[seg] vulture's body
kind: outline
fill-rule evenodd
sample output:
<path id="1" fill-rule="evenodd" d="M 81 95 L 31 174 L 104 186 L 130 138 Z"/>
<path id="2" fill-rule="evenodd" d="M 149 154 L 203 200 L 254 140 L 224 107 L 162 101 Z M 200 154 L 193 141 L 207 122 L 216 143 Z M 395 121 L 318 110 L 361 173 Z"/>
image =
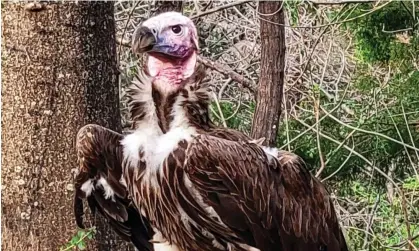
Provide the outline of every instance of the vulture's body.
<path id="1" fill-rule="evenodd" d="M 161 59 L 161 54 L 156 60 L 162 61 L 149 66 L 149 73 L 140 72 L 129 91 L 131 112 L 135 130 L 132 134 L 124 136 L 97 126 L 86 126 L 79 132 L 77 144 L 81 168 L 76 181 L 77 196 L 75 205 L 79 225 L 81 225 L 81 198 L 87 197 L 91 207 L 96 208 L 108 218 L 118 233 L 130 240 L 141 250 L 154 250 L 149 241 L 172 243 L 171 250 L 193 251 L 204 250 L 250 250 L 251 246 L 262 251 L 281 250 L 348 250 L 329 196 L 323 185 L 306 170 L 301 160 L 295 155 L 272 148 L 262 147 L 243 134 L 234 130 L 218 129 L 212 125 L 208 115 L 209 95 L 202 81 L 204 73 L 199 65 L 191 71 L 189 54 L 182 53 L 189 56 L 180 67 L 174 67 Z"/>

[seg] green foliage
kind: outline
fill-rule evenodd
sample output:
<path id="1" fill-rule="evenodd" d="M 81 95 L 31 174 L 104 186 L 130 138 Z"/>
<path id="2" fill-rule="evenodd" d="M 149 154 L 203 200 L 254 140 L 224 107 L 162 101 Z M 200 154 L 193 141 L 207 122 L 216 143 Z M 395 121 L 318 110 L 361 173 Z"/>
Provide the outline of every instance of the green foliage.
<path id="1" fill-rule="evenodd" d="M 298 119 L 282 120 L 278 137 L 278 146 L 291 150 L 302 157 L 315 172 L 321 166 L 319 144 L 326 167 L 320 177 L 324 178 L 334 174 L 327 181 L 341 200 L 347 199 L 354 202 L 340 205 L 351 214 L 351 222 L 346 222 L 348 239 L 352 250 L 388 250 L 391 246 L 406 243 L 409 226 L 411 236 L 419 235 L 419 179 L 413 175 L 419 161 L 416 153 L 404 145 L 419 147 L 419 133 L 417 125 L 419 118 L 419 71 L 418 67 L 419 39 L 416 23 L 412 17 L 412 10 L 408 2 L 393 2 L 371 14 L 356 19 L 343 26 L 353 34 L 358 61 L 345 98 L 342 89 L 338 94 L 340 101 L 330 100 L 324 96 L 319 86 L 313 83 L 307 99 L 299 103 L 296 112 Z M 397 186 L 393 200 L 388 200 L 386 187 L 388 180 L 378 173 L 376 168 L 387 174 L 390 167 L 396 167 L 391 177 Z M 320 98 L 320 106 L 331 115 L 320 109 L 318 131 L 336 140 L 338 144 L 316 133 L 317 127 L 304 133 L 308 126 L 317 125 L 313 99 Z M 374 4 L 362 4 L 343 19 L 356 17 L 371 9 Z M 353 149 L 374 164 L 374 169 L 364 160 L 339 144 Z M 403 202 L 401 195 L 397 192 L 397 188 L 403 189 L 407 203 Z M 400 32 L 382 32 L 387 31 L 411 28 L 416 29 Z M 366 229 L 369 218 L 371 223 L 366 243 Z M 419 246 L 419 240 L 415 239 L 414 245 Z M 416 6 L 416 18 L 419 13 Z"/>
<path id="2" fill-rule="evenodd" d="M 93 227 L 86 230 L 81 229 L 72 237 L 70 241 L 66 243 L 63 247 L 60 248 L 60 251 L 77 250 L 85 250 L 87 246 L 86 240 L 93 240 L 95 233 L 96 235 L 96 231 L 95 227 Z"/>
<path id="3" fill-rule="evenodd" d="M 221 111 L 225 120 L 227 127 L 237 129 L 246 132 L 250 132 L 251 126 L 251 121 L 252 115 L 254 111 L 254 103 L 250 103 L 245 106 L 244 104 L 240 104 L 239 108 L 237 104 L 226 102 L 219 103 Z M 211 118 L 217 125 L 222 125 L 222 121 L 220 116 L 220 112 L 215 101 L 211 105 L 211 110 L 213 111 L 211 114 Z"/>
<path id="4" fill-rule="evenodd" d="M 299 15 L 298 10 L 299 12 L 299 5 L 300 7 L 303 3 L 303 1 L 299 0 L 295 0 L 297 1 L 285 1 L 284 4 L 287 11 L 290 24 L 293 25 L 297 24 L 299 19 Z"/>
<path id="5" fill-rule="evenodd" d="M 400 196 L 394 197 L 391 204 L 386 198 L 386 194 L 378 189 L 370 186 L 367 182 L 353 181 L 351 184 L 341 191 L 341 196 L 349 198 L 352 203 L 351 207 L 357 207 L 356 210 L 364 208 L 364 212 L 371 221 L 371 228 L 367 243 L 370 250 L 384 250 L 384 248 L 403 243 L 408 235 L 408 229 L 405 216 L 403 210 L 403 203 Z M 360 222 L 347 229 L 347 234 L 352 250 L 365 250 L 364 244 L 365 242 L 365 226 Z M 412 212 L 408 217 L 411 237 L 419 234 L 419 223 L 418 219 L 419 215 L 415 210 L 408 210 Z M 407 197 L 414 201 L 419 199 L 419 195 L 416 190 L 411 190 L 405 189 L 405 193 L 409 192 Z M 403 186 L 408 184 L 417 183 L 417 179 L 410 179 L 403 181 Z M 419 240 L 416 240 L 412 243 L 417 246 L 419 245 Z M 413 204 L 413 207 L 418 206 Z"/>
<path id="6" fill-rule="evenodd" d="M 362 61 L 369 62 L 377 62 L 400 61 L 413 56 L 417 56 L 419 45 L 419 41 L 417 38 L 417 31 L 411 30 L 416 24 L 416 20 L 413 19 L 413 12 L 416 12 L 416 17 L 419 13 L 417 6 L 414 11 L 411 6 L 407 3 L 395 1 L 387 5 L 387 6 L 364 17 L 356 19 L 352 22 L 347 23 L 346 27 L 353 31 L 356 39 L 357 54 Z M 373 4 L 363 4 L 353 12 L 346 18 L 351 18 L 356 17 L 366 12 L 366 9 L 372 9 Z M 396 34 L 401 34 L 402 30 L 407 30 L 404 35 L 412 39 L 408 42 L 398 40 Z"/>
<path id="7" fill-rule="evenodd" d="M 330 101 L 322 95 L 318 85 L 314 84 L 309 96 L 318 98 L 320 93 L 320 106 L 327 111 L 335 110 L 330 114 L 337 119 L 330 118 L 325 112 L 320 112 L 320 118 L 319 131 L 352 148 L 369 160 L 377 167 L 386 172 L 391 162 L 395 161 L 398 166 L 396 173 L 401 179 L 411 171 L 411 161 L 417 162 L 416 157 L 411 150 L 407 150 L 402 144 L 386 139 L 379 135 L 357 131 L 353 132 L 350 126 L 384 135 L 412 146 L 419 147 L 419 135 L 416 128 L 410 122 L 419 120 L 419 72 L 415 65 L 419 54 L 419 36 L 415 33 L 402 33 L 410 38 L 409 44 L 399 40 L 394 33 L 387 33 L 382 31 L 383 27 L 387 30 L 395 30 L 414 26 L 412 16 L 412 11 L 406 3 L 394 2 L 371 14 L 346 23 L 345 28 L 350 30 L 354 34 L 357 51 L 362 60 L 357 66 L 356 74 L 353 78 L 347 97 L 343 97 L 341 108 L 334 109 L 338 102 Z M 321 177 L 326 177 L 339 169 L 339 173 L 333 177 L 335 181 L 358 179 L 366 165 L 365 161 L 350 152 L 337 144 L 320 136 L 320 146 L 327 166 Z M 281 125 L 278 137 L 278 146 L 285 146 L 303 157 L 311 167 L 317 168 L 321 165 L 316 132 L 310 130 L 301 136 L 301 132 L 308 128 L 296 120 L 290 120 L 287 125 Z M 299 119 L 308 125 L 316 125 L 314 103 L 310 100 L 306 100 L 298 105 L 302 108 L 298 112 Z M 382 78 L 371 75 L 374 61 L 378 67 L 391 69 L 384 84 Z M 359 16 L 372 8 L 372 4 L 361 4 L 345 19 Z M 347 114 L 342 104 L 352 110 L 353 114 Z M 377 179 L 373 182 L 383 183 L 383 179 Z M 293 140 L 289 145 L 288 140 Z M 347 137 L 352 133 L 352 137 Z"/>

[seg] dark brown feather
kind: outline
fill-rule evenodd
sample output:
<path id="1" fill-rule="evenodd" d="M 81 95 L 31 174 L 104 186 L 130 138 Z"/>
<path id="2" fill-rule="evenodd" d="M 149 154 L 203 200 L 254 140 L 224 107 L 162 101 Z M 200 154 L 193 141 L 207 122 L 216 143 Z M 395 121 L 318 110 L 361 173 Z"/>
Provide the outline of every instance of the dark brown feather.
<path id="1" fill-rule="evenodd" d="M 130 195 L 137 208 L 144 209 L 147 218 L 162 234 L 169 242 L 174 243 L 183 251 L 196 251 L 227 250 L 232 247 L 236 250 L 246 250 L 240 244 L 246 244 L 258 248 L 262 251 L 281 250 L 320 250 L 343 251 L 347 250 L 346 244 L 335 214 L 332 203 L 324 186 L 309 173 L 299 158 L 287 152 L 278 152 L 278 156 L 269 156 L 259 144 L 250 143 L 252 139 L 240 132 L 231 129 L 217 128 L 210 121 L 208 107 L 210 100 L 206 85 L 202 68 L 198 67 L 194 75 L 185 82 L 184 88 L 170 97 L 166 97 L 152 88 L 148 89 L 149 101 L 142 91 L 147 86 L 152 86 L 149 78 L 143 73 L 132 93 L 143 100 L 132 98 L 131 108 L 136 125 L 145 125 L 143 119 L 155 111 L 161 133 L 171 133 L 175 106 L 181 106 L 187 119 L 188 126 L 195 128 L 197 133 L 191 142 L 181 141 L 156 172 L 154 167 L 148 168 L 145 153 L 140 150 L 138 163 L 125 163 L 123 167 Z M 149 110 L 151 101 L 156 109 Z M 148 81 L 148 85 L 140 79 Z"/>
<path id="2" fill-rule="evenodd" d="M 206 203 L 212 206 L 224 222 L 249 244 L 264 251 L 277 250 L 347 250 L 331 200 L 324 186 L 307 171 L 301 159 L 294 155 L 286 152 L 279 152 L 278 156 L 268 158 L 259 145 L 227 140 L 217 137 L 206 135 L 199 135 L 189 146 L 187 152 L 187 160 L 182 168 L 187 172 L 190 179 Z"/>
<path id="3" fill-rule="evenodd" d="M 83 184 L 91 180 L 94 189 L 87 198 L 89 206 L 93 214 L 97 211 L 107 219 L 113 228 L 123 239 L 133 242 L 137 249 L 142 250 L 150 251 L 154 250 L 152 245 L 149 241 L 152 237 L 154 233 L 147 219 L 140 215 L 138 211 L 133 207 L 131 202 L 128 198 L 126 189 L 120 182 L 122 174 L 122 149 L 120 142 L 123 137 L 122 135 L 97 125 L 88 125 L 80 129 L 77 138 L 76 144 L 79 163 L 79 172 L 76 177 L 75 187 L 74 210 L 77 224 L 80 228 L 84 228 L 83 219 L 83 199 L 86 199 L 86 194 L 82 189 Z M 104 178 L 114 193 L 114 198 L 106 198 L 104 194 L 105 192 L 102 186 L 97 186 L 98 182 L 100 178 Z"/>

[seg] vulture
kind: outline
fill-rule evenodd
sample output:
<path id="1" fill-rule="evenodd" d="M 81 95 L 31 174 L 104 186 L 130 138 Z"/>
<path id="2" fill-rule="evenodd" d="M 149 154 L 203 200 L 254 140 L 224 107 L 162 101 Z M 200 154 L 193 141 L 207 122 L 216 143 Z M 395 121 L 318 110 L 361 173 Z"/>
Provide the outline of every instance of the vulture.
<path id="1" fill-rule="evenodd" d="M 79 165 L 75 183 L 76 190 L 74 207 L 77 225 L 83 227 L 83 200 L 87 200 L 89 207 L 105 216 L 117 233 L 134 244 L 138 250 L 212 251 L 221 250 L 302 251 L 313 250 L 344 251 L 348 249 L 329 195 L 323 184 L 309 173 L 301 158 L 289 152 L 263 146 L 260 140 L 254 140 L 235 130 L 215 127 L 210 120 L 208 110 L 210 100 L 203 66 L 197 64 L 198 44 L 197 30 L 190 19 L 177 12 L 166 12 L 144 21 L 133 34 L 132 48 L 135 53 L 147 53 L 145 68 L 140 70 L 128 91 L 133 133 L 122 135 L 97 125 L 87 125 L 80 129 L 76 141 Z"/>

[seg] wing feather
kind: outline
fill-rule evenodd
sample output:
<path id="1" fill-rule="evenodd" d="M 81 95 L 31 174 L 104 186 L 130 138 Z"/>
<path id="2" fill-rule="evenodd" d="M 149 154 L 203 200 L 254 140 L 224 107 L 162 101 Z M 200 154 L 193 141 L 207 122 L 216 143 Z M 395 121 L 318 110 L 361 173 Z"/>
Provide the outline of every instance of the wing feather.
<path id="1" fill-rule="evenodd" d="M 75 179 L 75 188 L 74 211 L 77 225 L 81 228 L 84 228 L 83 219 L 83 199 L 87 199 L 90 209 L 93 214 L 97 211 L 105 217 L 113 228 L 115 232 L 125 240 L 132 242 L 138 250 L 150 251 L 154 250 L 153 246 L 150 242 L 154 233 L 148 221 L 132 206 L 133 204 L 128 197 L 127 189 L 121 182 L 121 178 L 123 174 L 122 163 L 123 154 L 120 142 L 124 136 L 118 133 L 97 125 L 87 125 L 80 129 L 77 136 L 76 143 L 79 165 L 79 169 Z"/>
<path id="2" fill-rule="evenodd" d="M 277 156 L 268 155 L 261 146 L 247 141 L 240 141 L 228 140 L 210 135 L 200 135 L 191 142 L 187 150 L 187 157 L 184 168 L 193 184 L 208 205 L 212 206 L 224 223 L 232 229 L 250 245 L 263 250 L 321 250 L 326 247 L 329 251 L 348 250 L 333 207 L 332 202 L 324 186 L 307 171 L 303 161 L 293 154 L 277 150 Z M 241 222 L 231 220 L 240 218 Z"/>

